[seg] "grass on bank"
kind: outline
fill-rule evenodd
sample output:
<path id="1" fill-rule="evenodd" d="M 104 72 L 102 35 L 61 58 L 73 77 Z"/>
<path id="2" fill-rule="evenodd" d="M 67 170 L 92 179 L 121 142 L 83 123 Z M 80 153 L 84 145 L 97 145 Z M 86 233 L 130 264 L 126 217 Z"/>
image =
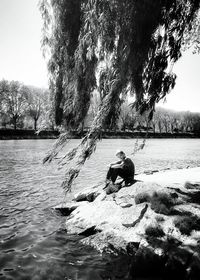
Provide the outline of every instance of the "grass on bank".
<path id="1" fill-rule="evenodd" d="M 141 193 L 135 196 L 135 203 L 138 204 L 145 202 L 149 202 L 151 205 L 151 209 L 160 214 L 168 215 L 172 212 L 174 204 L 175 206 L 176 204 L 176 198 L 169 194 L 161 192 L 154 192 L 152 196 L 149 195 L 145 193 Z"/>
<path id="2" fill-rule="evenodd" d="M 162 229 L 159 225 L 153 225 L 155 226 L 150 225 L 146 228 L 145 233 L 146 235 L 150 237 L 155 237 L 155 238 L 159 237 L 163 237 L 165 235 L 163 230 Z"/>
<path id="3" fill-rule="evenodd" d="M 200 218 L 196 216 L 191 214 L 189 217 L 189 215 L 185 216 L 177 217 L 174 222 L 175 225 L 179 230 L 182 234 L 189 235 L 191 234 L 192 230 L 200 230 Z"/>

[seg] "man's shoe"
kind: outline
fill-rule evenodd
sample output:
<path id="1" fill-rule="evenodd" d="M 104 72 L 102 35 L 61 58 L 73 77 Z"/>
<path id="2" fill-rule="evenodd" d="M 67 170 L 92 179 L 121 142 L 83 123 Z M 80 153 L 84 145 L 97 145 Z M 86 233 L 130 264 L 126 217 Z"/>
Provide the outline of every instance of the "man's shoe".
<path id="1" fill-rule="evenodd" d="M 105 185 L 103 188 L 104 189 L 106 189 L 111 182 L 111 180 L 107 179 L 106 178 Z"/>
<path id="2" fill-rule="evenodd" d="M 114 184 L 112 181 L 108 186 L 105 191 L 106 191 L 106 194 L 109 194 L 107 195 L 118 192 L 121 188 L 122 186 L 118 184 Z"/>
<path id="3" fill-rule="evenodd" d="M 125 187 L 132 186 L 130 185 L 134 184 L 134 179 L 132 178 L 126 181 L 125 182 Z"/>

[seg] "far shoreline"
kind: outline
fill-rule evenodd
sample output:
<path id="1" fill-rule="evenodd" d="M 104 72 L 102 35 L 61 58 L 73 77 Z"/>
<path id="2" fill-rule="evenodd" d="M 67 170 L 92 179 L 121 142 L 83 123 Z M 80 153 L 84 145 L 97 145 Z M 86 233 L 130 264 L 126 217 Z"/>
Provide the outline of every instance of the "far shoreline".
<path id="1" fill-rule="evenodd" d="M 151 131 L 147 133 L 146 131 L 133 131 L 135 132 L 129 131 L 103 131 L 102 134 L 102 139 L 126 139 L 143 138 L 154 139 L 152 138 L 159 139 L 191 139 L 200 138 L 200 133 L 181 133 L 177 132 L 171 133 L 165 133 L 153 132 Z M 17 129 L 16 130 L 12 129 L 0 129 L 0 140 L 25 140 L 48 139 L 57 139 L 61 133 L 57 130 L 46 130 L 40 131 L 38 134 L 37 132 L 33 130 Z M 71 139 L 81 139 L 87 132 L 87 130 L 85 130 L 81 133 L 76 132 L 78 131 L 73 131 L 72 134 Z"/>

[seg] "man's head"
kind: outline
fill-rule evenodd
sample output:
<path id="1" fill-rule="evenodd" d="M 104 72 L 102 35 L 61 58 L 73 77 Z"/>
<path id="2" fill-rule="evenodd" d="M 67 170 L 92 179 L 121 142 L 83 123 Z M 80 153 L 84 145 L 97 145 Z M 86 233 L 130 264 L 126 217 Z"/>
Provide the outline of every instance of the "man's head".
<path id="1" fill-rule="evenodd" d="M 125 153 L 121 150 L 117 150 L 116 152 L 116 156 L 120 159 L 122 160 L 126 157 Z"/>

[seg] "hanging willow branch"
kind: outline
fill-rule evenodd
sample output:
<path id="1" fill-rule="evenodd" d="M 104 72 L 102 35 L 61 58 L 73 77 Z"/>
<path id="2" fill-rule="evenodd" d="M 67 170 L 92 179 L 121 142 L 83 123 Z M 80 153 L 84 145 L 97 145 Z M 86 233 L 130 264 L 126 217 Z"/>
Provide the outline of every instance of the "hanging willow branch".
<path id="1" fill-rule="evenodd" d="M 131 93 L 135 98 L 134 106 L 140 114 L 149 111 L 149 119 L 153 116 L 155 105 L 158 101 L 166 96 L 175 85 L 176 76 L 172 72 L 173 65 L 181 57 L 182 47 L 185 42 L 186 34 L 194 36 L 194 32 L 190 32 L 198 16 L 200 0 L 123 0 L 41 0 L 40 8 L 44 21 L 44 38 L 43 43 L 44 47 L 49 49 L 50 55 L 48 66 L 50 77 L 50 87 L 54 98 L 54 102 L 56 123 L 65 127 L 67 131 L 74 129 L 78 130 L 82 127 L 90 106 L 92 93 L 94 89 L 98 92 L 101 102 L 99 109 L 90 129 L 78 146 L 69 151 L 59 162 L 62 167 L 73 161 L 72 167 L 67 170 L 64 181 L 62 185 L 66 190 L 70 190 L 73 182 L 78 175 L 85 162 L 95 150 L 97 143 L 101 138 L 102 129 L 111 128 L 115 125 L 120 112 L 120 108 L 129 88 Z M 65 133 L 55 145 L 52 152 L 46 157 L 45 161 L 51 161 L 68 141 L 69 135 Z"/>

